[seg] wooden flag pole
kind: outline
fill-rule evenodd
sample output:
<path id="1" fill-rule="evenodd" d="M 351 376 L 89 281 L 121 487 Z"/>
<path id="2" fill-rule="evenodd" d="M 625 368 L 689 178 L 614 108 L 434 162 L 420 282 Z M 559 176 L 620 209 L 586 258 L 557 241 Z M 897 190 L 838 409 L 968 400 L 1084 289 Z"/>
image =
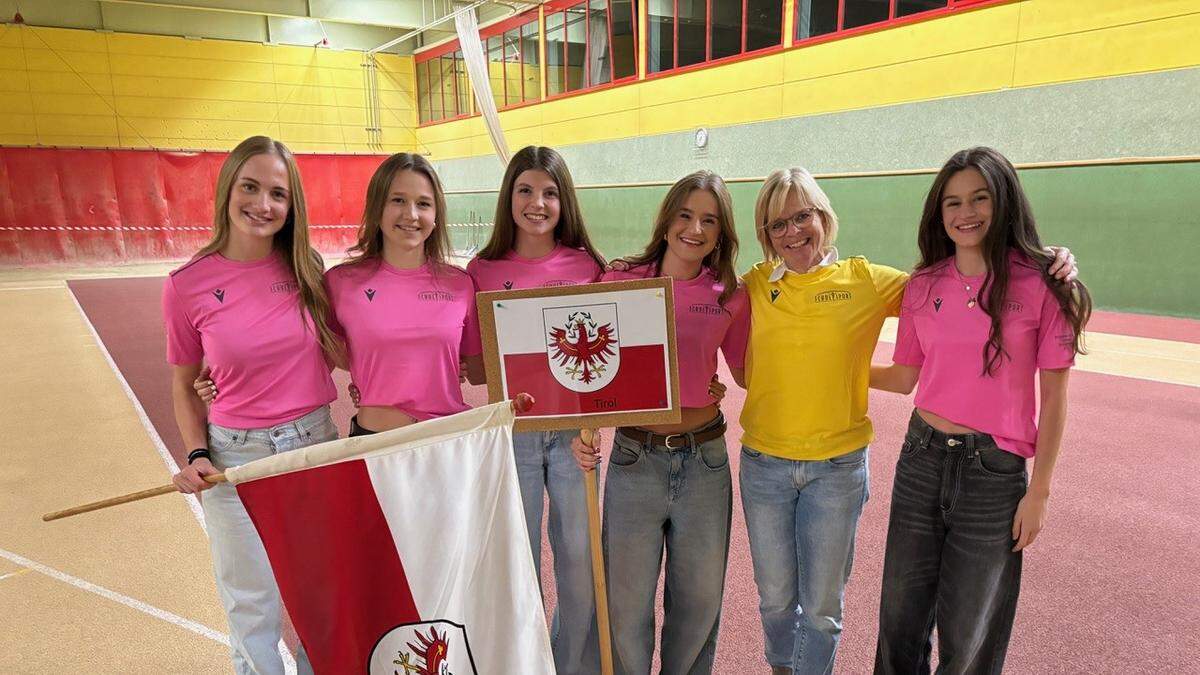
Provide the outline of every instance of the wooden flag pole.
<path id="1" fill-rule="evenodd" d="M 42 520 L 47 522 L 63 518 L 149 498 L 179 491 L 173 482 L 160 486 L 98 501 L 42 515 Z M 204 481 L 215 484 L 227 481 L 223 473 L 204 475 Z"/>
<path id="2" fill-rule="evenodd" d="M 149 498 L 178 491 L 177 487 L 172 483 L 78 506 L 42 515 L 42 520 L 46 522 Z M 535 404 L 532 396 L 526 393 L 519 393 L 513 400 L 511 404 L 514 411 L 518 413 L 527 411 Z M 208 475 L 203 477 L 205 481 L 214 484 L 228 482 L 223 473 Z M 597 542 L 599 535 L 599 518 L 596 514 L 596 535 Z M 596 501 L 592 493 L 592 501 Z M 591 492 L 595 492 L 594 485 Z M 604 620 L 607 622 L 607 613 Z"/>
<path id="3" fill-rule="evenodd" d="M 603 553 L 601 546 L 601 525 L 599 509 L 598 482 L 599 471 L 593 468 L 585 478 L 592 567 L 602 675 L 612 675 L 613 669 L 611 647 L 611 638 L 608 609 Z M 584 444 L 594 447 L 597 436 L 596 431 L 591 429 L 582 429 L 580 438 Z"/>

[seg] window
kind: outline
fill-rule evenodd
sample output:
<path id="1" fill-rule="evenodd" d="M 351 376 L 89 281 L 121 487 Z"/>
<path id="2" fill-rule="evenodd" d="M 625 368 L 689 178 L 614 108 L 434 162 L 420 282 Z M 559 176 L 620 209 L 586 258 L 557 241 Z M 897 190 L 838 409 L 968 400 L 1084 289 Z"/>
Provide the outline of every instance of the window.
<path id="1" fill-rule="evenodd" d="M 539 53 L 539 42 L 538 23 L 535 16 L 534 21 L 521 27 L 521 45 L 522 65 L 523 101 L 535 101 L 541 98 L 541 79 Z"/>
<path id="2" fill-rule="evenodd" d="M 587 39 L 586 10 L 584 5 L 580 4 L 569 8 L 565 11 L 566 31 L 566 70 L 565 75 L 567 91 L 574 91 L 584 88 L 586 84 L 585 76 Z"/>
<path id="3" fill-rule="evenodd" d="M 499 35 L 486 38 L 483 42 L 488 68 L 489 87 L 498 108 L 505 106 L 505 76 L 504 69 L 505 63 L 502 48 L 502 39 Z"/>
<path id="4" fill-rule="evenodd" d="M 660 72 L 674 68 L 674 0 L 650 0 L 648 7 L 648 19 L 647 72 Z"/>
<path id="5" fill-rule="evenodd" d="M 649 0 L 648 72 L 659 72 L 779 46 L 782 39 L 783 0 Z"/>
<path id="6" fill-rule="evenodd" d="M 884 23 L 896 19 L 936 10 L 982 2 L 987 0 L 796 0 L 795 40 L 800 41 L 845 30 Z"/>
<path id="7" fill-rule="evenodd" d="M 588 11 L 588 29 L 587 70 L 589 87 L 610 82 L 612 78 L 612 61 L 609 38 L 610 34 L 608 5 L 607 0 L 591 0 Z"/>
<path id="8" fill-rule="evenodd" d="M 510 106 L 523 102 L 522 88 L 524 80 L 522 72 L 522 65 L 520 43 L 520 26 L 507 31 L 503 35 L 502 49 L 505 68 L 505 87 L 506 95 L 503 105 Z"/>
<path id="9" fill-rule="evenodd" d="M 415 64 L 417 83 L 417 99 L 419 119 L 419 123 L 425 123 L 432 120 L 430 109 L 430 102 L 428 94 L 429 90 L 429 61 L 421 62 Z"/>
<path id="10" fill-rule="evenodd" d="M 453 53 L 455 66 L 455 85 L 457 97 L 457 110 L 460 115 L 469 113 L 469 103 L 471 97 L 469 77 L 466 71 L 466 67 L 462 51 L 459 50 Z"/>
<path id="11" fill-rule="evenodd" d="M 635 55 L 637 50 L 636 29 L 637 21 L 634 3 L 630 0 L 611 0 L 611 5 L 612 67 L 615 81 L 635 76 L 637 72 Z"/>
<path id="12" fill-rule="evenodd" d="M 564 14 L 560 12 L 546 13 L 546 41 L 545 48 L 547 67 L 547 93 L 551 96 L 565 92 L 566 88 L 564 79 L 564 41 L 565 37 L 564 24 Z"/>

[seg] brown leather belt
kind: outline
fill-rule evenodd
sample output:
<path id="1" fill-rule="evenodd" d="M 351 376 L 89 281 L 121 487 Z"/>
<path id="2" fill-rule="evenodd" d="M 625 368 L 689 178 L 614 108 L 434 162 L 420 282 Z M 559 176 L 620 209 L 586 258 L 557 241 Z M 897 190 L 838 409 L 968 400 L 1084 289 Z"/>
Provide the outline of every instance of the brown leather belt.
<path id="1" fill-rule="evenodd" d="M 697 445 L 723 436 L 727 429 L 727 425 L 723 421 L 718 426 L 696 432 L 687 432 L 665 435 L 656 434 L 646 430 L 633 427 L 619 427 L 616 432 L 641 444 L 649 444 L 653 446 L 665 447 L 669 450 L 681 450 L 688 447 L 690 436 L 692 442 Z"/>

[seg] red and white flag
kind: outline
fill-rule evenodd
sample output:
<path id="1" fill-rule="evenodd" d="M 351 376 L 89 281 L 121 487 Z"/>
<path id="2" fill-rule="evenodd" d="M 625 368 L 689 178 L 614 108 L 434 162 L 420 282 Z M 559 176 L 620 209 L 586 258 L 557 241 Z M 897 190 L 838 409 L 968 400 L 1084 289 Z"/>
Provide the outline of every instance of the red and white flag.
<path id="1" fill-rule="evenodd" d="M 470 675 L 484 673 L 554 673 L 542 604 L 524 520 L 512 451 L 513 414 L 508 401 L 374 435 L 344 439 L 285 453 L 228 470 L 225 476 L 234 484 L 263 541 L 288 612 L 317 674 L 366 673 L 373 675 Z"/>
<path id="2" fill-rule="evenodd" d="M 670 360 L 664 296 L 661 287 L 546 297 L 512 298 L 493 302 L 501 376 L 506 397 L 526 391 L 537 401 L 532 411 L 520 417 L 533 417 L 620 412 L 671 410 Z"/>

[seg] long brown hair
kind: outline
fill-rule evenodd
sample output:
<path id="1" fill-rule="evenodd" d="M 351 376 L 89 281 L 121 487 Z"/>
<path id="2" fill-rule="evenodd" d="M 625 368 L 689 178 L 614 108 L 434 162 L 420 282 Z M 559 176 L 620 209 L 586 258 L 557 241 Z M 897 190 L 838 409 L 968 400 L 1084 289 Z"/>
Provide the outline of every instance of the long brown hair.
<path id="1" fill-rule="evenodd" d="M 1032 209 L 1020 183 L 1015 167 L 999 151 L 986 147 L 976 147 L 956 152 L 937 174 L 926 198 L 918 235 L 921 259 L 916 268 L 916 274 L 927 273 L 936 265 L 955 254 L 955 245 L 946 232 L 942 216 L 942 199 L 946 184 L 958 172 L 973 168 L 983 176 L 992 201 L 992 219 L 982 244 L 987 271 L 978 294 L 980 306 L 990 318 L 991 329 L 983 351 L 985 375 L 993 374 L 1005 352 L 1003 347 L 1001 318 L 1008 291 L 1009 279 L 1008 254 L 1013 249 L 1036 266 L 1073 329 L 1073 350 L 1084 355 L 1083 331 L 1092 311 L 1092 298 L 1086 286 L 1077 280 L 1065 285 L 1048 274 L 1053 258 L 1044 248 L 1036 227 Z"/>
<path id="2" fill-rule="evenodd" d="M 280 142 L 265 136 L 253 136 L 242 141 L 228 155 L 219 171 L 215 192 L 214 230 L 212 239 L 196 254 L 200 257 L 219 251 L 228 243 L 231 227 L 229 212 L 232 190 L 240 170 L 249 158 L 263 154 L 270 154 L 279 157 L 287 167 L 290 199 L 289 210 L 283 227 L 273 237 L 273 248 L 280 253 L 288 267 L 292 270 L 298 285 L 302 308 L 313 320 L 321 348 L 329 358 L 337 359 L 342 352 L 341 342 L 326 324 L 331 316 L 330 303 L 323 284 L 324 263 L 321 257 L 310 244 L 306 204 L 299 172 L 294 157 L 288 148 Z"/>
<path id="3" fill-rule="evenodd" d="M 477 253 L 477 257 L 486 260 L 502 259 L 514 246 L 517 227 L 512 214 L 512 197 L 517 179 L 526 170 L 539 170 L 548 174 L 558 186 L 560 205 L 560 215 L 554 231 L 555 240 L 566 247 L 584 250 L 602 269 L 606 263 L 590 241 L 579 206 L 573 181 L 565 161 L 559 153 L 551 148 L 540 146 L 526 146 L 514 155 L 506 168 L 497 202 L 492 233 L 486 245 Z"/>
<path id="4" fill-rule="evenodd" d="M 346 251 L 350 258 L 342 264 L 356 264 L 369 260 L 382 260 L 383 234 L 381 230 L 381 222 L 393 180 L 402 171 L 414 171 L 426 177 L 432 185 L 435 204 L 435 228 L 424 241 L 424 252 L 427 260 L 433 263 L 432 267 L 435 271 L 447 264 L 451 245 L 446 222 L 446 204 L 443 188 L 435 170 L 425 157 L 411 153 L 397 153 L 389 157 L 377 168 L 369 182 L 364 209 L 356 243 Z"/>
<path id="5" fill-rule="evenodd" d="M 712 271 L 724 287 L 718 301 L 722 306 L 737 289 L 738 279 L 734 264 L 738 250 L 738 239 L 734 223 L 732 200 L 725 183 L 719 175 L 707 170 L 700 170 L 683 177 L 671 187 L 661 203 L 656 216 L 650 240 L 642 253 L 622 260 L 632 266 L 650 264 L 660 269 L 668 246 L 666 239 L 668 228 L 691 193 L 697 190 L 706 190 L 717 200 L 720 231 L 716 246 L 702 261 L 703 266 Z"/>

